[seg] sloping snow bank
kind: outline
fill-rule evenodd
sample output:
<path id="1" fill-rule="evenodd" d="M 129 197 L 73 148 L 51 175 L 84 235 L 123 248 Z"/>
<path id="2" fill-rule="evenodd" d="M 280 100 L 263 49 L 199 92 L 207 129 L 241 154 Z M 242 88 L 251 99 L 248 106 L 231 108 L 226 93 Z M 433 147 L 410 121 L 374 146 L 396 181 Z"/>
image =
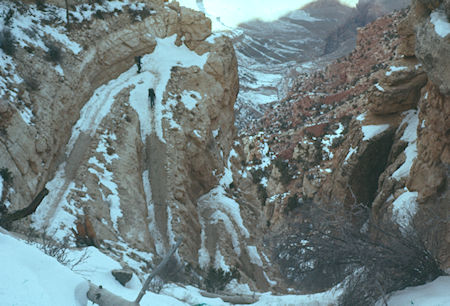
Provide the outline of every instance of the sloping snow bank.
<path id="1" fill-rule="evenodd" d="M 73 271 L 59 263 L 56 259 L 45 254 L 34 246 L 5 234 L 6 231 L 0 230 L 0 305 L 31 306 L 54 305 L 75 306 L 88 305 L 86 294 L 89 288 L 88 280 L 130 301 L 136 298 L 142 286 L 135 274 L 125 288 L 119 284 L 111 274 L 111 270 L 121 268 L 120 264 L 94 247 L 87 248 L 87 258 L 73 268 Z M 211 299 L 201 296 L 197 288 L 183 288 L 173 285 L 165 286 L 163 295 L 147 292 L 140 303 L 141 306 L 160 305 L 190 305 L 178 300 L 189 296 L 189 302 L 193 304 L 207 303 L 209 305 L 229 305 L 217 299 Z M 83 255 L 84 251 L 68 250 L 68 258 L 74 263 Z"/>
<path id="2" fill-rule="evenodd" d="M 53 258 L 46 255 L 34 247 L 0 232 L 0 276 L 2 280 L 0 283 L 0 299 L 2 305 L 87 305 L 87 300 L 86 293 L 89 288 L 88 282 L 80 276 L 76 274 L 68 268 L 60 264 Z"/>
<path id="3" fill-rule="evenodd" d="M 450 24 L 447 20 L 447 18 L 444 12 L 442 11 L 435 11 L 429 16 L 431 17 L 431 21 L 435 27 L 435 31 L 439 36 L 444 38 L 445 37 L 450 34 Z"/>
<path id="4" fill-rule="evenodd" d="M 363 140 L 364 141 L 370 140 L 372 138 L 382 133 L 388 129 L 390 127 L 389 124 L 384 124 L 382 125 L 372 125 L 362 126 L 362 131 L 364 135 Z"/>
<path id="5" fill-rule="evenodd" d="M 391 306 L 417 305 L 424 306 L 441 306 L 450 305 L 450 276 L 441 276 L 433 281 L 424 285 L 413 287 L 409 287 L 403 290 L 395 292 L 391 296 L 388 300 L 388 305 Z M 377 306 L 382 305 L 381 301 L 377 302 Z"/>

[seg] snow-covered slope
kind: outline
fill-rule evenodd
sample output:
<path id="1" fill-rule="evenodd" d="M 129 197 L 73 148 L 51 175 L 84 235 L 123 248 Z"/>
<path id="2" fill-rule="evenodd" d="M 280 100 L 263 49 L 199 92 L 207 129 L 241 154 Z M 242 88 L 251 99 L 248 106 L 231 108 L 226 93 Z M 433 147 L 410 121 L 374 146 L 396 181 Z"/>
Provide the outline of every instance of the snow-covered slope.
<path id="1" fill-rule="evenodd" d="M 54 258 L 45 254 L 34 246 L 12 237 L 3 229 L 0 233 L 0 276 L 3 280 L 0 284 L 0 297 L 2 305 L 30 306 L 53 305 L 81 306 L 88 305 L 87 294 L 89 287 L 89 281 L 106 289 L 125 299 L 131 301 L 136 298 L 142 286 L 138 278 L 134 274 L 130 281 L 124 287 L 111 275 L 112 270 L 121 268 L 120 264 L 93 247 L 87 249 L 87 257 L 73 267 L 70 266 L 78 261 L 84 252 L 77 250 L 67 250 L 68 266 L 64 266 Z M 218 298 L 208 298 L 201 295 L 199 289 L 193 287 L 170 284 L 164 286 L 159 294 L 151 292 L 146 293 L 140 303 L 141 306 L 152 305 L 190 305 L 199 304 L 212 306 L 231 305 Z M 299 303 L 303 305 L 332 304 L 340 290 L 334 290 L 326 293 L 311 295 L 274 296 L 269 292 L 258 296 L 260 300 L 253 305 L 292 305 L 292 303 Z M 249 294 L 253 292 L 243 292 Z"/>
<path id="2" fill-rule="evenodd" d="M 3 231 L 0 234 L 0 276 L 3 280 L 0 284 L 0 297 L 2 305 L 30 306 L 57 305 L 77 306 L 88 305 L 87 292 L 89 288 L 89 281 L 106 289 L 130 301 L 136 298 L 142 286 L 135 274 L 125 287 L 120 284 L 111 273 L 112 270 L 121 268 L 120 264 L 93 247 L 87 249 L 87 257 L 74 267 L 70 268 L 70 265 L 77 262 L 84 252 L 76 250 L 68 250 L 67 255 L 69 263 L 69 267 L 63 265 L 54 258 L 47 255 L 34 246 L 14 238 Z M 198 303 L 206 303 L 210 305 L 225 305 L 220 299 L 211 299 L 201 296 L 196 288 L 190 287 L 185 288 L 169 284 L 160 295 L 148 291 L 140 303 L 141 306 L 150 305 L 190 305 Z"/>
<path id="3" fill-rule="evenodd" d="M 59 263 L 56 259 L 45 254 L 34 246 L 12 237 L 6 231 L 0 231 L 0 276 L 4 281 L 0 282 L 0 297 L 2 305 L 31 306 L 54 305 L 80 306 L 89 304 L 86 295 L 89 288 L 88 280 L 130 301 L 135 299 L 141 287 L 141 282 L 134 275 L 124 288 L 111 274 L 112 269 L 120 268 L 120 264 L 92 247 L 87 250 L 88 257 L 72 269 Z M 425 285 L 406 289 L 392 294 L 387 305 L 393 306 L 411 304 L 425 306 L 442 306 L 450 304 L 450 295 L 447 289 L 450 285 L 450 277 L 445 276 Z M 153 305 L 189 305 L 198 304 L 214 306 L 230 305 L 217 298 L 213 299 L 202 296 L 197 288 L 189 286 L 165 285 L 159 295 L 149 291 L 143 296 L 140 306 Z M 252 305 L 333 305 L 340 290 L 332 290 L 328 292 L 310 295 L 297 295 L 275 296 L 269 293 L 258 295 L 260 300 Z M 68 257 L 71 263 L 75 263 L 79 259 L 83 252 L 75 250 L 68 250 Z"/>

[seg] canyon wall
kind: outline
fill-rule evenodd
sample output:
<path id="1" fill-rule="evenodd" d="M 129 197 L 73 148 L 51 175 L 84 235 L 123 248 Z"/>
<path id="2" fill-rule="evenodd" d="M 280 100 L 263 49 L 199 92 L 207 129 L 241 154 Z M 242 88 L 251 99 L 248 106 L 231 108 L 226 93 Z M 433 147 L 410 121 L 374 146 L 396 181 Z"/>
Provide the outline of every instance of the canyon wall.
<path id="1" fill-rule="evenodd" d="M 49 5 L 41 12 L 33 6 L 9 3 L 14 11 L 9 25 L 13 34 L 26 32 L 18 43 L 15 55 L 3 55 L 10 65 L 2 71 L 2 82 L 0 165 L 12 178 L 2 191 L 2 214 L 11 213 L 27 206 L 45 186 L 50 191 L 32 216 L 7 226 L 22 232 L 29 226 L 44 231 L 58 239 L 68 238 L 77 245 L 94 244 L 138 273 L 146 272 L 171 246 L 180 235 L 184 240 L 177 256 L 179 264 L 199 273 L 211 266 L 228 270 L 235 265 L 241 272 L 242 280 L 253 286 L 265 288 L 268 283 L 262 272 L 263 262 L 257 249 L 261 239 L 255 234 L 259 225 L 255 220 L 253 204 L 240 201 L 230 190 L 240 157 L 233 149 L 235 137 L 233 106 L 239 89 L 236 57 L 229 38 L 211 34 L 211 22 L 202 13 L 180 7 L 177 2 L 145 1 L 140 4 L 122 4 L 118 8 L 107 2 L 102 6 L 86 4 L 70 7 L 70 30 L 66 29 L 65 10 Z M 40 17 L 34 20 L 33 33 L 22 29 L 17 19 Z M 59 50 L 60 57 L 52 60 L 50 42 Z M 150 95 L 150 87 L 156 94 L 153 107 Z M 142 71 L 138 73 L 137 60 Z"/>

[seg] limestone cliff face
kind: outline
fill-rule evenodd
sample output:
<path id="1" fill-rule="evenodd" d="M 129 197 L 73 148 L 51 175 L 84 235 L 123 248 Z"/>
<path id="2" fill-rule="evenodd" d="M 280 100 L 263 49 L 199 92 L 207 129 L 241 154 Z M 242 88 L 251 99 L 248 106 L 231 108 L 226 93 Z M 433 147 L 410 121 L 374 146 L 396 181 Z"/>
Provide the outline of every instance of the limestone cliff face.
<path id="1" fill-rule="evenodd" d="M 111 254 L 133 269 L 144 271 L 146 262 L 153 266 L 154 256 L 164 254 L 179 235 L 185 239 L 177 257 L 194 268 L 244 266 L 243 280 L 256 279 L 253 284 L 264 287 L 268 282 L 262 277 L 252 277 L 255 273 L 262 276 L 262 262 L 255 261 L 256 248 L 246 248 L 250 240 L 254 246 L 259 242 L 251 234 L 256 228 L 246 216 L 253 210 L 240 206 L 229 193 L 228 185 L 232 183 L 232 173 L 239 158 L 232 149 L 235 136 L 233 107 L 238 91 L 237 64 L 232 43 L 225 37 L 211 38 L 211 24 L 204 14 L 180 7 L 175 1 L 168 5 L 161 1 L 146 1 L 140 6 L 126 7 L 101 13 L 101 17 L 72 21 L 70 32 L 64 30 L 65 19 L 52 20 L 52 26 L 37 24 L 38 39 L 25 41 L 26 48 L 18 48 L 11 62 L 14 69 L 2 70 L 2 78 L 7 81 L 0 106 L 2 132 L 0 146 L 0 167 L 8 169 L 13 178 L 9 189 L 3 189 L 2 200 L 11 212 L 24 207 L 46 186 L 50 192 L 29 221 L 33 227 L 47 230 L 57 237 L 72 236 L 71 229 L 77 224 L 92 224 L 90 237 L 84 237 L 78 230 L 79 240 L 91 240 L 94 231 L 99 247 L 110 250 Z M 52 27 L 66 40 L 56 42 L 62 52 L 62 59 L 54 63 L 44 60 L 48 51 L 39 40 L 54 38 L 40 34 L 40 27 Z M 147 91 L 150 87 L 156 91 L 155 107 L 151 107 Z M 142 56 L 142 73 L 136 73 L 135 56 Z M 222 187 L 219 198 L 210 192 Z M 12 224 L 18 229 L 27 226 L 22 222 Z M 211 216 L 210 206 L 221 215 Z M 51 11 L 62 12 L 54 7 L 47 7 Z M 20 78 L 12 79 L 14 73 Z"/>

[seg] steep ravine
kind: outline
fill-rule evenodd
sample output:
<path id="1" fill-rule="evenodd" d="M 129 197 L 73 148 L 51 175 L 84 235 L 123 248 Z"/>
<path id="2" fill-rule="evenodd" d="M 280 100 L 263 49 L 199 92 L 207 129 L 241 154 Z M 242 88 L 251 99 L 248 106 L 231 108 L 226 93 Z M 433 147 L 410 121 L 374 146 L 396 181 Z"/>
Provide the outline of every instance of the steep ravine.
<path id="1" fill-rule="evenodd" d="M 447 64 L 442 60 L 448 52 L 448 1 L 413 1 L 411 9 L 394 12 L 358 29 L 356 48 L 349 54 L 316 71 L 305 72 L 297 77 L 284 100 L 270 104 L 262 120 L 242 138 L 249 169 L 258 186 L 258 195 L 262 202 L 267 226 L 265 233 L 268 240 L 275 240 L 297 235 L 301 241 L 309 240 L 299 229 L 308 228 L 311 217 L 309 213 L 311 206 L 322 205 L 326 211 L 329 205 L 343 204 L 345 214 L 351 215 L 359 204 L 369 208 L 374 228 L 379 224 L 387 224 L 402 231 L 413 228 L 444 271 L 449 269 L 448 217 L 448 192 L 448 123 L 449 97 L 446 85 L 449 81 Z M 299 261 L 283 261 L 284 277 L 295 282 Z M 300 242 L 294 248 L 279 251 L 280 256 L 299 255 L 298 248 L 308 248 Z M 366 219 L 352 220 L 364 231 Z M 288 246 L 291 240 L 285 238 Z M 300 288 L 304 284 L 296 282 Z"/>

